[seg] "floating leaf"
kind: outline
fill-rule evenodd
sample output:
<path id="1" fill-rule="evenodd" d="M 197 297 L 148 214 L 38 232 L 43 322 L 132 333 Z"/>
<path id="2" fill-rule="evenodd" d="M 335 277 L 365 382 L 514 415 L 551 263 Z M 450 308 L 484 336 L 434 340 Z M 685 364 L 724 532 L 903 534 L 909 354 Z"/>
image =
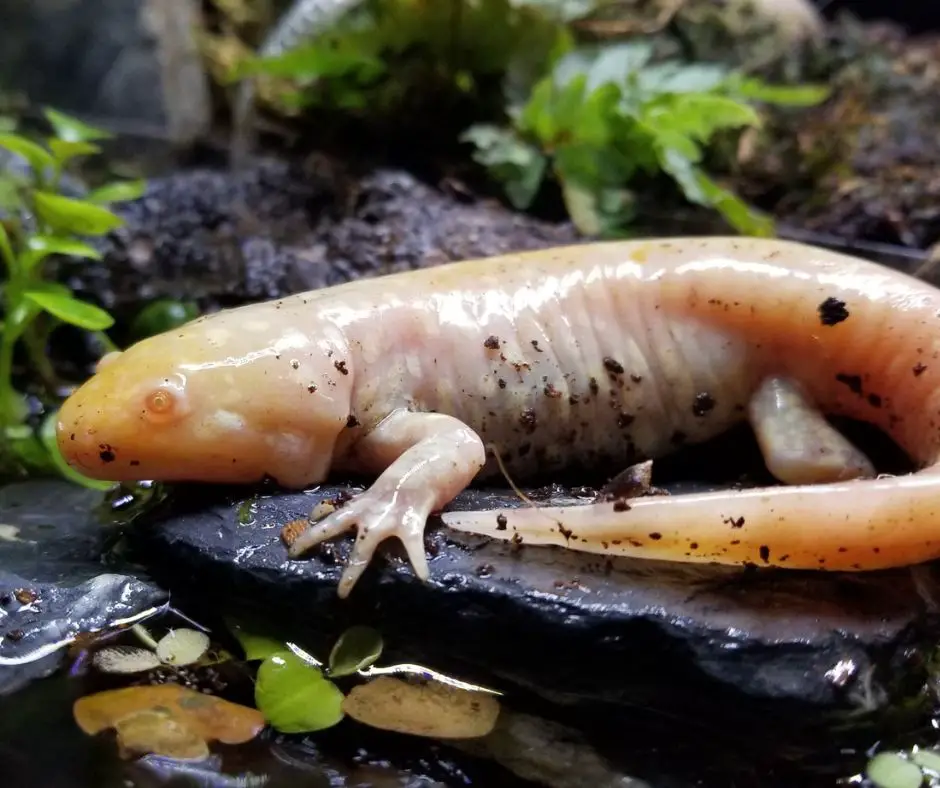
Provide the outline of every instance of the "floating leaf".
<path id="1" fill-rule="evenodd" d="M 152 670 L 161 666 L 161 662 L 155 653 L 147 649 L 134 646 L 111 646 L 101 649 L 95 653 L 92 662 L 98 670 L 107 673 L 130 674 Z"/>
<path id="2" fill-rule="evenodd" d="M 238 622 L 227 621 L 228 627 L 239 643 L 245 653 L 245 657 L 247 661 L 261 660 L 285 650 L 285 646 L 282 641 L 272 638 L 255 634 L 248 631 Z"/>
<path id="3" fill-rule="evenodd" d="M 55 162 L 53 156 L 43 148 L 35 143 L 19 135 L 7 133 L 8 134 L 0 134 L 0 147 L 4 148 L 26 160 L 36 176 L 42 176 L 48 168 L 54 167 Z"/>
<path id="4" fill-rule="evenodd" d="M 897 753 L 891 752 L 883 752 L 876 755 L 870 760 L 866 769 L 866 774 L 869 780 L 878 788 L 919 788 L 923 783 L 923 774 L 918 766 Z"/>
<path id="5" fill-rule="evenodd" d="M 66 322 L 88 330 L 105 330 L 113 326 L 114 320 L 107 312 L 92 304 L 79 300 L 68 294 L 53 292 L 47 289 L 33 288 L 27 291 L 23 295 L 56 317 Z"/>
<path id="6" fill-rule="evenodd" d="M 448 739 L 476 738 L 488 735 L 494 729 L 500 710 L 498 699 L 487 693 L 475 692 L 449 686 L 439 682 L 414 683 L 388 676 L 381 676 L 373 680 L 353 688 L 343 703 L 343 711 L 358 721 L 376 728 L 414 735 Z"/>
<path id="7" fill-rule="evenodd" d="M 86 142 L 111 138 L 113 135 L 108 132 L 91 126 L 52 108 L 45 108 L 43 113 L 58 137 L 62 140 L 70 142 Z"/>
<path id="8" fill-rule="evenodd" d="M 103 235 L 123 225 L 123 220 L 104 207 L 80 200 L 70 198 L 48 192 L 36 190 L 33 195 L 36 211 L 42 220 L 60 232 L 74 233 L 80 235 Z"/>
<path id="9" fill-rule="evenodd" d="M 210 754 L 207 741 L 164 709 L 153 709 L 139 712 L 116 721 L 114 725 L 122 757 L 127 758 L 151 753 L 165 756 L 178 760 L 203 760 Z"/>
<path id="10" fill-rule="evenodd" d="M 142 179 L 135 180 L 121 181 L 106 184 L 91 191 L 83 197 L 86 201 L 98 204 L 105 204 L 135 200 L 141 197 L 146 191 L 146 181 Z"/>
<path id="11" fill-rule="evenodd" d="M 210 639 L 204 632 L 187 628 L 182 628 L 171 631 L 158 642 L 155 655 L 163 662 L 172 665 L 188 665 L 196 662 L 208 651 L 210 644 Z"/>
<path id="12" fill-rule="evenodd" d="M 360 626 L 355 626 L 346 630 L 339 638 L 331 651 L 328 662 L 329 674 L 334 677 L 338 677 L 352 674 L 373 664 L 381 655 L 383 648 L 383 641 L 380 633 L 370 627 Z"/>
<path id="13" fill-rule="evenodd" d="M 207 742 L 216 741 L 226 744 L 239 744 L 252 740 L 264 727 L 264 717 L 259 711 L 174 684 L 130 687 L 102 692 L 80 698 L 73 705 L 73 715 L 80 728 L 88 735 L 95 735 L 137 714 L 159 711 L 169 716 L 176 723 Z"/>
<path id="14" fill-rule="evenodd" d="M 911 754 L 911 759 L 923 769 L 927 770 L 935 774 L 940 775 L 940 751 L 933 749 L 917 749 Z"/>
<path id="15" fill-rule="evenodd" d="M 320 670 L 308 664 L 290 651 L 282 651 L 266 658 L 258 670 L 255 688 L 255 701 L 267 721 L 277 730 L 284 733 L 301 733 L 326 729 L 340 722 L 343 717 L 342 705 L 344 696 L 335 684 L 325 678 Z"/>

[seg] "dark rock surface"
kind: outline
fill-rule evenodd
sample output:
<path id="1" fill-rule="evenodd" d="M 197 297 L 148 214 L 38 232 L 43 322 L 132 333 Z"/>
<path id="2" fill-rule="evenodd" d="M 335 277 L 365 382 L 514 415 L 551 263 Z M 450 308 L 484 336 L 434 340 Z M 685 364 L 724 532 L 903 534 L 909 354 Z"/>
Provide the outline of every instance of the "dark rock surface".
<path id="1" fill-rule="evenodd" d="M 602 713 L 633 720 L 645 713 L 674 733 L 692 723 L 693 732 L 720 707 L 725 718 L 720 735 L 766 740 L 768 751 L 751 751 L 749 765 L 782 758 L 783 744 L 812 751 L 819 726 L 859 709 L 874 710 L 917 692 L 923 677 L 914 669 L 938 633 L 934 600 L 938 587 L 934 570 L 925 568 L 859 575 L 758 571 L 613 560 L 546 547 L 521 547 L 429 526 L 428 540 L 432 577 L 426 585 L 414 578 L 398 545 L 390 539 L 346 603 L 334 595 L 349 541 L 344 539 L 309 560 L 290 562 L 279 536 L 281 525 L 305 516 L 318 501 L 348 488 L 328 488 L 296 494 L 223 495 L 207 505 L 205 489 L 181 489 L 171 507 L 134 532 L 133 540 L 151 572 L 176 592 L 196 594 L 208 604 L 277 621 L 291 633 L 335 633 L 349 623 L 370 623 L 381 630 L 390 648 L 402 648 L 402 657 L 508 692 L 509 703 L 522 694 L 559 706 L 572 721 L 576 708 L 591 709 L 580 722 L 590 728 Z M 468 489 L 452 504 L 455 508 L 518 504 L 510 494 Z"/>
<path id="2" fill-rule="evenodd" d="M 117 312 L 138 308 L 141 302 L 162 297 L 197 301 L 202 309 L 269 298 L 364 277 L 427 266 L 453 260 L 576 242 L 579 238 L 571 225 L 553 225 L 511 212 L 495 202 L 474 199 L 458 191 L 434 188 L 401 171 L 380 169 L 360 177 L 349 175 L 318 159 L 302 164 L 268 160 L 236 173 L 201 168 L 151 180 L 145 197 L 119 207 L 127 225 L 103 239 L 101 247 L 105 258 L 98 265 L 83 261 L 64 261 L 59 276 L 80 295 Z"/>
<path id="3" fill-rule="evenodd" d="M 102 630 L 117 621 L 141 614 L 166 602 L 166 593 L 154 585 L 132 575 L 109 571 L 102 563 L 102 530 L 92 511 L 101 494 L 58 481 L 33 481 L 0 488 L 0 696 L 11 693 L 33 680 L 50 675 L 61 666 L 67 641 L 78 633 Z"/>
<path id="4" fill-rule="evenodd" d="M 862 676 L 890 654 L 916 642 L 917 631 L 934 604 L 930 595 L 940 589 L 931 569 L 859 574 L 769 572 L 605 558 L 547 547 L 513 545 L 429 526 L 428 541 L 433 576 L 426 585 L 415 579 L 397 545 L 390 541 L 346 604 L 336 599 L 335 590 L 350 540 L 306 561 L 288 561 L 278 527 L 307 514 L 316 502 L 347 488 L 326 487 L 302 493 L 265 495 L 179 510 L 155 527 L 138 530 L 151 570 L 167 584 L 194 580 L 205 593 L 221 592 L 230 605 L 276 609 L 287 618 L 322 623 L 348 615 L 369 615 L 390 638 L 411 639 L 428 627 L 435 635 L 428 648 L 451 654 L 495 677 L 536 689 L 551 686 L 556 693 L 626 703 L 652 698 L 680 674 L 704 686 L 718 684 L 751 697 L 797 701 L 828 709 L 857 705 Z M 519 504 L 510 494 L 468 489 L 452 504 L 455 509 Z M 875 703 L 889 694 L 876 675 L 865 691 Z"/>

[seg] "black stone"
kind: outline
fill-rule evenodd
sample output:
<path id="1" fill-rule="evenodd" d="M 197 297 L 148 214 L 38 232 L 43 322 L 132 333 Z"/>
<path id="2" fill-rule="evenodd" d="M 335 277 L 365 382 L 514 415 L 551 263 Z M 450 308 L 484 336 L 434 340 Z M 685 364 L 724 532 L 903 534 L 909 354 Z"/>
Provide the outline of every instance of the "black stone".
<path id="1" fill-rule="evenodd" d="M 261 160 L 239 171 L 207 168 L 191 169 L 149 180 L 144 197 L 114 206 L 126 225 L 95 241 L 103 260 L 61 260 L 58 275 L 75 293 L 121 315 L 133 315 L 141 303 L 160 297 L 196 301 L 204 311 L 341 283 L 354 279 L 425 267 L 451 261 L 577 242 L 581 238 L 570 224 L 553 224 L 516 213 L 493 201 L 459 196 L 425 183 L 403 171 L 385 168 L 355 174 L 336 161 L 317 158 L 306 162 Z"/>
<path id="2" fill-rule="evenodd" d="M 104 535 L 99 521 L 94 515 L 94 507 L 102 494 L 67 483 L 41 480 L 5 486 L 0 491 L 0 668 L 0 696 L 19 690 L 32 681 L 52 674 L 64 663 L 67 640 L 78 633 L 104 630 L 120 620 L 136 616 L 167 601 L 166 591 L 118 566 L 109 570 L 101 564 Z M 56 643 L 63 646 L 51 649 Z"/>
<path id="3" fill-rule="evenodd" d="M 938 589 L 933 570 L 926 567 L 869 573 L 822 573 L 675 564 L 594 556 L 552 547 L 522 546 L 459 533 L 431 523 L 426 534 L 432 578 L 425 584 L 415 578 L 396 540 L 387 540 L 348 600 L 337 599 L 336 588 L 352 537 L 341 538 L 305 560 L 289 561 L 279 527 L 308 513 L 319 500 L 361 488 L 325 487 L 298 494 L 266 493 L 205 503 L 206 488 L 183 488 L 171 508 L 133 532 L 132 542 L 152 573 L 172 590 L 190 591 L 225 610 L 258 612 L 292 631 L 337 632 L 348 623 L 369 623 L 379 628 L 390 643 L 408 644 L 417 657 L 441 669 L 453 668 L 484 683 L 521 688 L 548 696 L 618 705 L 652 705 L 689 714 L 697 702 L 708 703 L 718 696 L 763 702 L 770 701 L 836 711 L 857 707 L 860 694 L 888 702 L 904 691 L 886 664 L 904 665 L 914 657 L 908 649 L 937 635 L 928 596 Z M 459 495 L 452 509 L 520 505 L 512 494 L 470 489 Z M 556 489 L 540 499 L 553 503 L 578 501 Z"/>

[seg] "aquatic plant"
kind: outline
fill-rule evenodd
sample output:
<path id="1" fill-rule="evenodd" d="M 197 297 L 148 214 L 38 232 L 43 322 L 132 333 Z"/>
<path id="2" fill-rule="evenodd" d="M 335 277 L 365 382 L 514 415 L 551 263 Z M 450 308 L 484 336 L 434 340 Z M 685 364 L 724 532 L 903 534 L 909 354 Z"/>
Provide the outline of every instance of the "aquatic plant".
<path id="1" fill-rule="evenodd" d="M 63 194 L 63 178 L 80 158 L 101 153 L 99 142 L 111 135 L 51 108 L 43 111 L 52 133 L 40 142 L 8 129 L 0 132 L 0 146 L 8 159 L 0 169 L 4 200 L 0 208 L 0 255 L 5 273 L 2 288 L 3 321 L 0 330 L 0 435 L 4 473 L 58 473 L 85 485 L 106 487 L 81 476 L 65 464 L 58 452 L 54 434 L 55 410 L 48 407 L 58 382 L 46 349 L 51 333 L 64 323 L 96 334 L 105 347 L 111 347 L 104 331 L 112 326 L 113 318 L 100 307 L 74 297 L 67 286 L 49 279 L 46 264 L 52 255 L 65 255 L 75 258 L 100 259 L 101 255 L 86 239 L 109 233 L 124 223 L 107 206 L 142 195 L 143 181 L 115 181 L 86 192 L 81 198 Z M 15 353 L 22 348 L 29 368 L 37 373 L 44 387 L 42 418 L 37 429 L 35 414 L 24 392 L 17 388 L 14 372 Z"/>
<path id="2" fill-rule="evenodd" d="M 269 103 L 288 115 L 314 109 L 354 113 L 360 120 L 407 115 L 421 94 L 448 92 L 475 98 L 483 114 L 490 101 L 487 91 L 495 84 L 502 103 L 502 121 L 474 123 L 459 138 L 473 146 L 470 155 L 490 173 L 516 209 L 527 210 L 548 183 L 559 186 L 568 215 L 584 234 L 606 236 L 628 233 L 635 211 L 634 189 L 643 180 L 666 175 L 687 201 L 716 210 L 737 231 L 762 236 L 773 233 L 773 221 L 750 206 L 710 176 L 705 163 L 724 135 L 761 125 L 758 105 L 811 106 L 827 98 L 827 87 L 774 85 L 717 63 L 702 64 L 656 58 L 653 43 L 642 38 L 583 43 L 574 23 L 590 9 L 591 2 L 488 0 L 477 2 L 422 3 L 411 0 L 365 1 L 326 28 L 319 26 L 303 43 L 273 55 L 262 53 L 242 59 L 232 71 L 231 79 L 262 78 L 268 82 Z"/>

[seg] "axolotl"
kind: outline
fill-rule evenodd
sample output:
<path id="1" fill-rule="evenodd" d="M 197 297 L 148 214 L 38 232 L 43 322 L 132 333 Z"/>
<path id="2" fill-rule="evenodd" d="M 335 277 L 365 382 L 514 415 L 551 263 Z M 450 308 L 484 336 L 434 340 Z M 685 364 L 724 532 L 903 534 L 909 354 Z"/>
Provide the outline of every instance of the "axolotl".
<path id="1" fill-rule="evenodd" d="M 337 591 L 345 598 L 386 537 L 399 537 L 418 577 L 430 577 L 423 537 L 427 521 L 474 480 L 503 472 L 517 481 L 575 464 L 619 469 L 716 436 L 744 420 L 751 424 L 767 468 L 781 484 L 754 489 L 596 501 L 567 507 L 525 506 L 496 511 L 443 512 L 444 525 L 463 532 L 603 554 L 673 561 L 859 571 L 922 563 L 940 554 L 940 291 L 907 275 L 867 261 L 793 242 L 730 236 L 593 243 L 458 262 L 351 283 L 217 312 L 103 358 L 94 375 L 65 400 L 58 417 L 58 446 L 71 467 L 94 479 L 252 483 L 269 476 L 284 488 L 304 488 L 346 471 L 367 476 L 372 485 L 303 532 L 287 549 L 290 559 L 355 528 L 356 539 Z M 915 464 L 913 473 L 886 477 L 825 418 L 829 414 L 869 422 L 890 436 Z"/>

